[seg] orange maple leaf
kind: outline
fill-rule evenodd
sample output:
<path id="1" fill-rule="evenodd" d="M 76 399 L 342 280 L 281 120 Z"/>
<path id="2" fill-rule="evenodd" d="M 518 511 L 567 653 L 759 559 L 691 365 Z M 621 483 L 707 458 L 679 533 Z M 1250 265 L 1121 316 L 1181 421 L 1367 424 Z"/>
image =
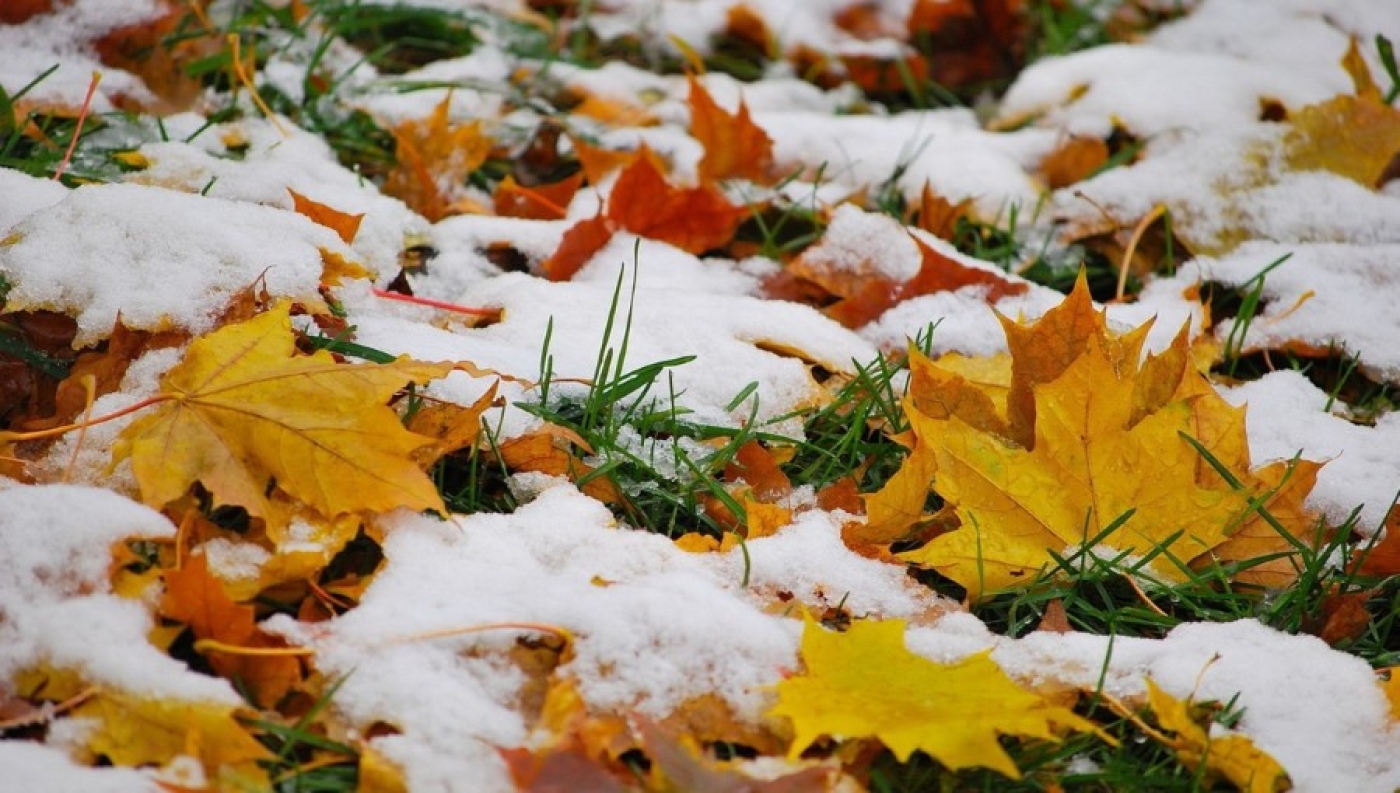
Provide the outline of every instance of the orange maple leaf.
<path id="1" fill-rule="evenodd" d="M 528 187 L 518 184 L 513 176 L 508 175 L 497 187 L 493 195 L 493 203 L 496 215 L 541 220 L 561 220 L 567 215 L 567 208 L 583 181 L 585 175 L 581 171 L 558 182 Z"/>
<path id="2" fill-rule="evenodd" d="M 459 211 L 453 202 L 466 177 L 479 168 L 488 156 L 492 146 L 491 142 L 483 133 L 480 122 L 474 121 L 464 124 L 453 124 L 449 118 L 450 94 L 437 105 L 429 118 L 419 121 L 407 121 L 394 128 L 396 166 L 388 172 L 382 191 L 398 198 L 429 220 L 434 222 Z"/>
<path id="3" fill-rule="evenodd" d="M 688 77 L 689 92 L 688 101 L 691 112 L 690 134 L 702 143 L 705 152 L 697 168 L 702 181 L 731 178 L 740 178 L 762 183 L 770 182 L 773 165 L 773 144 L 767 133 L 753 122 L 746 104 L 741 100 L 737 113 L 729 113 L 719 106 L 700 82 L 693 75 Z"/>
<path id="4" fill-rule="evenodd" d="M 732 205 L 716 188 L 706 185 L 690 188 L 678 188 L 669 184 L 657 166 L 654 158 L 643 151 L 620 174 L 608 198 L 605 210 L 594 217 L 577 223 L 567 231 L 558 250 L 540 266 L 546 277 L 556 281 L 569 279 L 595 254 L 604 247 L 618 228 L 642 237 L 662 241 L 694 254 L 720 247 L 730 240 L 748 209 Z"/>
<path id="5" fill-rule="evenodd" d="M 309 356 L 296 355 L 287 301 L 282 301 L 267 312 L 245 322 L 228 325 L 191 343 L 184 360 L 162 378 L 156 407 L 123 430 L 114 450 L 114 462 L 130 457 L 143 500 L 158 509 L 182 496 L 198 481 L 212 494 L 216 504 L 242 505 L 252 515 L 280 525 L 288 517 L 272 498 L 274 490 L 304 503 L 324 517 L 399 508 L 446 510 L 433 484 L 415 463 L 411 453 L 432 440 L 406 431 L 386 401 L 406 383 L 441 377 L 453 369 L 450 364 L 429 364 L 405 359 L 382 365 L 345 365 L 323 350 Z"/>
<path id="6" fill-rule="evenodd" d="M 209 640 L 235 648 L 259 648 L 286 647 L 285 642 L 264 633 L 257 627 L 253 607 L 236 603 L 228 596 L 219 580 L 209 572 L 207 556 L 201 554 L 188 557 L 181 568 L 167 571 L 165 575 L 165 594 L 161 603 L 161 614 L 189 626 L 197 641 Z M 293 657 L 269 655 L 242 655 L 212 649 L 205 654 L 213 670 L 221 676 L 242 684 L 261 707 L 274 707 L 302 676 L 299 662 Z"/>

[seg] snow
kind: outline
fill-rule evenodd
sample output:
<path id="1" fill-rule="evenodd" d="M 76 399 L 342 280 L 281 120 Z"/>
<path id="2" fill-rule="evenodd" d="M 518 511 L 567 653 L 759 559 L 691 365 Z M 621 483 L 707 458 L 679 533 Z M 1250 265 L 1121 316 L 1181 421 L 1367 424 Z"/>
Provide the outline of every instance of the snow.
<path id="1" fill-rule="evenodd" d="M 7 297 L 9 310 L 51 310 L 75 316 L 79 327 L 74 346 L 83 347 L 109 336 L 119 317 L 128 328 L 156 331 L 174 328 L 197 334 L 209 331 L 235 294 L 264 281 L 270 293 L 317 305 L 321 302 L 317 291 L 323 268 L 322 251 L 355 258 L 334 233 L 295 213 L 145 186 L 112 184 L 78 187 L 59 203 L 20 222 L 9 230 L 8 245 L 0 246 L 0 274 L 14 284 Z"/>
<path id="2" fill-rule="evenodd" d="M 530 628 L 447 634 L 503 622 L 553 625 L 573 637 L 557 676 L 572 681 L 595 712 L 663 717 L 703 693 L 720 696 L 739 717 L 761 723 L 782 675 L 798 666 L 799 612 L 841 606 L 856 618 L 907 620 L 910 649 L 944 663 L 992 647 L 998 664 L 1022 681 L 1139 696 L 1149 676 L 1173 696 L 1234 702 L 1244 712 L 1237 728 L 1285 765 L 1298 791 L 1390 791 L 1400 787 L 1400 732 L 1367 664 L 1308 636 L 1287 636 L 1253 621 L 1182 625 L 1159 640 L 1040 632 L 1012 641 L 910 579 L 903 567 L 852 553 L 840 539 L 846 515 L 817 509 L 810 491 L 793 496 L 791 526 L 723 553 L 686 554 L 667 538 L 619 525 L 607 508 L 558 478 L 516 474 L 509 484 L 526 504 L 511 514 L 376 517 L 386 559 L 356 608 L 317 624 L 279 614 L 262 626 L 315 651 L 314 668 L 345 683 L 331 702 L 337 725 L 401 766 L 413 790 L 512 789 L 498 750 L 538 739 L 519 704 L 531 677 L 506 654 Z M 440 254 L 409 280 L 418 296 L 503 311 L 499 321 L 472 328 L 448 311 L 382 300 L 361 280 L 332 288 L 365 346 L 427 360 L 467 360 L 488 374 L 456 373 L 427 387 L 429 396 L 470 405 L 503 375 L 489 420 L 504 440 L 538 427 L 541 420 L 513 404 L 536 400 L 547 326 L 555 394 L 581 394 L 603 349 L 628 347 L 623 369 L 694 355 L 666 370 L 650 395 L 689 410 L 694 421 L 801 437 L 801 422 L 785 416 L 828 399 L 811 368 L 844 374 L 934 327 L 931 350 L 986 357 L 1006 350 L 1000 324 L 976 286 L 907 300 L 855 332 L 802 305 L 762 299 L 762 280 L 779 266 L 771 260 L 706 258 L 620 232 L 566 284 L 534 277 L 573 221 L 594 215 L 609 183 L 580 190 L 561 222 L 460 215 L 432 224 L 339 163 L 324 141 L 281 118 L 210 124 L 199 108 L 164 119 L 166 140 L 137 142 L 144 165 L 113 183 L 69 188 L 0 168 L 0 266 L 7 311 L 46 308 L 78 319 L 77 349 L 106 339 L 118 317 L 130 328 L 208 333 L 235 294 L 261 282 L 273 294 L 318 306 L 326 253 L 365 265 L 380 285 L 395 275 L 404 245 L 429 242 Z M 753 84 L 712 73 L 699 78 L 723 108 L 745 103 L 774 142 L 784 195 L 830 221 L 807 261 L 907 280 L 921 261 L 901 223 L 842 201 L 891 190 L 916 203 L 926 184 L 948 200 L 971 199 L 981 220 L 1017 218 L 1026 240 L 1060 247 L 1108 224 L 1120 232 L 1161 204 L 1196 256 L 1150 282 L 1135 301 L 1105 307 L 1116 328 L 1155 321 L 1146 347 L 1160 351 L 1184 322 L 1199 336 L 1205 312 L 1189 295 L 1206 283 L 1244 289 L 1271 262 L 1291 256 L 1262 281 L 1263 307 L 1242 339 L 1246 350 L 1343 351 L 1376 383 L 1400 384 L 1400 179 L 1374 191 L 1333 173 L 1292 171 L 1283 155 L 1286 124 L 1260 119 L 1266 103 L 1294 110 L 1352 89 L 1339 61 L 1353 35 L 1379 77 L 1373 36 L 1400 30 L 1400 5 L 1369 0 L 1208 0 L 1139 41 L 1041 61 L 1018 77 L 990 126 L 969 109 L 855 115 L 856 91 L 819 89 L 780 70 Z M 168 519 L 138 503 L 129 464 L 109 466 L 120 419 L 62 439 L 27 471 L 48 486 L 0 483 L 0 692 L 21 672 L 47 666 L 126 693 L 229 704 L 242 702 L 227 682 L 193 672 L 152 644 L 154 588 L 134 599 L 112 592 L 109 548 L 132 537 L 169 543 L 177 532 Z M 450 92 L 453 119 L 486 118 L 488 133 L 512 140 L 546 112 L 499 90 L 514 74 L 645 109 L 655 125 L 623 128 L 557 113 L 589 138 L 617 148 L 647 144 L 667 158 L 677 182 L 693 182 L 701 148 L 687 133 L 686 80 L 615 62 L 597 69 L 520 60 L 489 43 L 469 55 L 389 78 L 361 65 L 349 76 L 358 105 L 387 125 L 424 116 Z M 1363 416 L 1292 370 L 1219 389 L 1230 403 L 1248 406 L 1247 436 L 1254 464 L 1301 455 L 1326 461 L 1308 503 L 1335 526 L 1356 515 L 1359 533 L 1377 532 L 1400 485 L 1400 412 Z M 117 26 L 150 18 L 162 5 L 75 0 L 21 25 L 0 26 L 0 84 L 12 94 L 54 63 L 62 66 L 24 98 L 76 109 L 96 68 L 104 73 L 94 109 L 154 99 L 136 76 L 101 65 L 88 42 Z M 84 723 L 64 718 L 42 742 L 0 741 L 5 781 L 27 789 L 155 790 L 147 772 L 78 766 L 62 748 L 80 743 Z M 643 31 L 644 55 L 679 52 L 669 33 L 704 52 L 735 1 L 614 2 L 592 10 L 596 31 Z M 892 38 L 862 42 L 830 21 L 850 0 L 747 0 L 786 52 L 802 46 L 824 54 L 898 51 Z M 1048 194 L 1035 175 L 1040 161 L 1071 135 L 1105 135 L 1118 127 L 1145 143 L 1137 161 Z M 270 553 L 251 539 L 214 538 L 196 546 L 232 588 L 252 589 Z M 181 349 L 147 351 L 92 412 L 118 411 L 151 394 Z M 365 220 L 351 245 L 293 211 L 288 189 Z M 1002 315 L 1033 320 L 1060 302 L 1058 293 L 1034 285 L 995 304 Z M 260 77 L 298 91 L 307 53 L 289 46 Z M 520 253 L 525 272 L 505 272 L 486 253 L 498 245 Z M 890 0 L 874 10 L 896 26 L 913 4 Z M 967 266 L 990 268 L 924 235 L 924 242 Z M 421 80 L 439 88 L 401 92 Z"/>

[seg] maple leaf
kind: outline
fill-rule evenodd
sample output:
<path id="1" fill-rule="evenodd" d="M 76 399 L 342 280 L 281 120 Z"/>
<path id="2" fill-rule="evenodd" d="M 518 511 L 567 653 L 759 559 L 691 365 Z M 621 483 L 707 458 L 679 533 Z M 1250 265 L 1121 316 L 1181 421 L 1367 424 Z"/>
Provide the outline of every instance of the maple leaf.
<path id="1" fill-rule="evenodd" d="M 208 777 L 233 781 L 230 776 L 240 777 L 244 783 L 262 781 L 249 787 L 255 789 L 266 787 L 266 777 L 255 763 L 272 755 L 234 718 L 241 713 L 239 708 L 219 703 L 148 698 L 119 691 L 104 690 L 73 711 L 74 715 L 95 720 L 96 726 L 87 739 L 87 749 L 119 766 L 165 765 L 178 756 L 192 754 L 200 759 Z"/>
<path id="2" fill-rule="evenodd" d="M 1147 679 L 1148 703 L 1162 729 L 1173 734 L 1167 736 L 1152 730 L 1149 734 L 1173 750 L 1184 764 L 1194 770 L 1204 765 L 1211 772 L 1227 779 L 1239 789 L 1248 793 L 1270 793 L 1291 788 L 1286 772 L 1271 756 L 1256 747 L 1248 737 L 1236 734 L 1213 737 L 1193 716 L 1192 702 L 1177 699 L 1164 691 L 1151 679 Z"/>
<path id="3" fill-rule="evenodd" d="M 691 114 L 690 134 L 701 142 L 705 152 L 697 168 L 702 181 L 732 178 L 740 178 L 762 183 L 769 181 L 773 165 L 773 144 L 767 133 L 753 122 L 746 104 L 742 100 L 736 113 L 729 113 L 719 106 L 700 82 L 692 74 L 688 79 L 689 93 L 688 98 Z"/>
<path id="4" fill-rule="evenodd" d="M 721 246 L 730 240 L 748 209 L 734 206 L 714 187 L 707 185 L 689 188 L 678 188 L 669 184 L 651 157 L 641 156 L 622 171 L 608 199 L 607 216 L 619 226 L 637 235 L 666 242 L 696 255 Z"/>
<path id="5" fill-rule="evenodd" d="M 165 616 L 187 625 L 197 640 L 210 640 L 234 647 L 280 647 L 286 644 L 263 633 L 255 624 L 254 609 L 250 606 L 237 604 L 227 595 L 218 579 L 210 573 L 206 555 L 189 556 L 180 569 L 167 571 L 165 578 L 166 590 L 160 609 Z M 301 677 L 300 663 L 294 658 L 285 656 L 249 656 L 225 653 L 215 650 L 205 655 L 216 673 L 233 681 L 242 683 L 260 707 L 274 707 Z"/>
<path id="6" fill-rule="evenodd" d="M 644 150 L 630 162 L 620 174 L 607 201 L 606 209 L 594 217 L 578 222 L 566 232 L 559 248 L 540 266 L 547 278 L 558 281 L 569 279 L 609 241 L 616 230 L 624 229 L 640 236 L 665 242 L 695 255 L 722 246 L 730 240 L 748 209 L 734 206 L 714 187 L 706 185 L 690 188 L 677 188 L 667 182 L 653 156 Z"/>
<path id="7" fill-rule="evenodd" d="M 491 141 L 483 134 L 480 122 L 475 121 L 464 124 L 453 124 L 449 118 L 450 92 L 426 119 L 419 121 L 407 121 L 394 128 L 396 166 L 388 172 L 382 191 L 399 199 L 429 220 L 435 222 L 458 211 L 452 202 L 455 194 L 467 177 L 484 163 L 491 149 Z"/>
<path id="8" fill-rule="evenodd" d="M 1091 541 L 1145 559 L 1154 574 L 1166 581 L 1182 581 L 1181 564 L 1212 558 L 1235 560 L 1290 551 L 1293 540 L 1276 531 L 1279 525 L 1301 537 L 1312 521 L 1302 504 L 1315 478 L 1316 463 L 1294 469 L 1286 484 L 1282 467 L 1250 473 L 1242 410 L 1227 405 L 1194 370 L 1185 328 L 1166 351 L 1139 361 L 1148 324 L 1121 336 L 1109 334 L 1104 317 L 1093 310 L 1083 278 L 1061 306 L 1027 328 L 1002 318 L 1011 351 L 1009 384 L 1005 390 L 1005 417 L 1000 412 L 998 387 L 988 392 L 956 372 L 942 371 L 915 350 L 911 355 L 911 392 L 904 405 L 912 433 L 911 453 L 900 472 L 869 506 L 872 517 L 890 522 L 893 530 L 914 520 L 920 484 L 929 484 L 955 511 L 961 526 L 900 557 L 937 570 L 965 587 L 973 600 L 986 591 L 1027 583 L 1057 555 Z M 1254 584 L 1276 585 L 1295 576 L 1290 559 L 1255 572 Z M 1265 523 L 1255 522 L 1249 499 L 1260 494 L 1281 513 Z M 1229 482 L 1213 469 L 1190 439 L 1194 439 L 1232 474 Z"/>
<path id="9" fill-rule="evenodd" d="M 386 364 L 341 365 L 325 350 L 309 356 L 296 355 L 287 301 L 252 319 L 224 327 L 191 343 L 183 361 L 163 376 L 157 406 L 124 429 L 114 449 L 114 463 L 129 457 L 145 503 L 159 508 L 184 495 L 195 482 L 201 483 L 219 504 L 235 504 L 274 524 L 286 521 L 269 494 L 271 485 L 326 517 L 361 512 L 381 512 L 400 507 L 446 511 L 434 485 L 410 457 L 414 451 L 432 440 L 407 432 L 386 400 L 406 383 L 444 376 L 453 367 L 404 359 Z"/>
<path id="10" fill-rule="evenodd" d="M 1368 96 L 1339 95 L 1327 101 L 1305 107 L 1293 115 L 1285 141 L 1286 162 L 1295 170 L 1326 170 L 1351 179 L 1375 190 L 1393 160 L 1400 155 L 1400 111 Z"/>
<path id="11" fill-rule="evenodd" d="M 876 738 L 902 762 L 921 749 L 952 770 L 981 766 L 1018 779 L 1021 773 L 997 739 L 1002 735 L 1058 740 L 1057 728 L 1098 732 L 1096 725 L 1016 684 L 991 659 L 987 650 L 953 664 L 940 664 L 909 652 L 904 643 L 905 623 L 900 620 L 855 622 L 845 634 L 827 631 L 809 619 L 804 630 L 801 649 L 805 672 L 782 681 L 777 687 L 779 702 L 769 713 L 790 717 L 796 733 L 788 755 L 793 760 L 823 734 L 838 739 Z"/>

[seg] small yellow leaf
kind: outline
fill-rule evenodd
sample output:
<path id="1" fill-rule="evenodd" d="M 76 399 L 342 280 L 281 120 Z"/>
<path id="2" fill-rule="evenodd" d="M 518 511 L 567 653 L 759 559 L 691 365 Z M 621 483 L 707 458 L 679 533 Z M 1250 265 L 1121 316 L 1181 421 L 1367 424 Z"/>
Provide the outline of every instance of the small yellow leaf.
<path id="1" fill-rule="evenodd" d="M 1176 699 L 1160 688 L 1149 678 L 1146 682 L 1149 703 L 1160 727 L 1176 735 L 1167 744 L 1184 764 L 1194 770 L 1203 764 L 1212 772 L 1226 778 L 1240 790 L 1249 793 L 1273 793 L 1291 788 L 1286 772 L 1271 756 L 1256 747 L 1248 737 L 1242 735 L 1212 736 L 1192 718 L 1190 702 Z"/>
<path id="2" fill-rule="evenodd" d="M 1011 758 L 999 744 L 999 736 L 1018 736 L 1058 741 L 1058 728 L 1097 732 L 1096 725 L 1016 684 L 990 659 L 988 650 L 951 665 L 940 664 L 908 652 L 904 642 L 905 622 L 897 620 L 879 622 L 855 622 L 846 633 L 831 633 L 809 620 L 804 631 L 801 650 L 806 672 L 781 682 L 777 688 L 779 702 L 770 713 L 791 718 L 796 733 L 788 757 L 794 760 L 823 734 L 839 740 L 876 738 L 902 762 L 920 749 L 950 768 L 988 767 L 1014 779 L 1021 775 Z"/>
<path id="3" fill-rule="evenodd" d="M 429 364 L 405 359 L 382 365 L 345 365 L 322 350 L 310 356 L 296 355 L 287 302 L 245 322 L 229 325 L 191 343 L 184 360 L 161 378 L 161 395 L 167 399 L 124 429 L 114 450 L 114 462 L 130 456 L 144 503 L 160 508 L 184 495 L 195 482 L 205 485 L 217 504 L 236 504 L 276 525 L 287 518 L 272 502 L 272 486 L 327 517 L 362 512 L 381 512 L 400 507 L 446 511 L 432 481 L 415 464 L 410 454 L 431 440 L 406 431 L 386 400 L 406 383 L 445 376 L 451 364 Z"/>

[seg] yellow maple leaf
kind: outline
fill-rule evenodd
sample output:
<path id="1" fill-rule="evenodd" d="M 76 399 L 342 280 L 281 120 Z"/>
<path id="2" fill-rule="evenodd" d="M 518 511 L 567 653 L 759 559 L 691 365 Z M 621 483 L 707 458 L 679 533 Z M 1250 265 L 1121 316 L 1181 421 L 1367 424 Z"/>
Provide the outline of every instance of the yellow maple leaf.
<path id="1" fill-rule="evenodd" d="M 909 652 L 904 645 L 905 623 L 900 620 L 855 622 L 846 633 L 828 632 L 809 619 L 800 646 L 806 672 L 778 683 L 778 704 L 769 712 L 792 719 L 795 735 L 788 757 L 795 759 L 823 734 L 841 740 L 875 737 L 902 762 L 921 749 L 952 770 L 982 766 L 1016 779 L 1021 773 L 997 739 L 1003 735 L 1058 740 L 1057 728 L 1099 732 L 1093 723 L 1016 684 L 990 658 L 990 651 L 978 653 L 954 664 L 940 664 Z"/>
<path id="2" fill-rule="evenodd" d="M 210 777 L 234 775 L 248 780 L 265 779 L 255 762 L 270 756 L 270 752 L 256 740 L 235 717 L 239 708 L 219 703 L 139 697 L 125 692 L 105 690 L 73 711 L 75 715 L 95 719 L 98 725 L 88 739 L 88 750 L 109 759 L 114 765 L 128 767 L 166 764 L 179 755 L 197 756 Z"/>
<path id="3" fill-rule="evenodd" d="M 1284 144 L 1287 164 L 1295 170 L 1326 170 L 1351 179 L 1374 190 L 1392 161 L 1400 152 L 1400 111 L 1369 96 L 1339 95 L 1324 102 L 1304 107 L 1293 116 Z"/>
<path id="4" fill-rule="evenodd" d="M 238 505 L 274 525 L 285 522 L 284 511 L 275 507 L 272 486 L 326 517 L 362 512 L 381 512 L 400 507 L 446 511 L 433 483 L 414 462 L 411 453 L 431 440 L 405 430 L 386 400 L 406 383 L 440 377 L 451 371 L 451 364 L 431 364 L 404 359 L 386 364 L 342 365 L 324 350 L 308 356 L 296 355 L 287 302 L 248 321 L 226 326 L 191 343 L 184 360 L 162 377 L 158 406 L 131 423 L 121 434 L 114 449 L 114 462 L 129 457 L 145 503 L 160 508 L 182 496 L 198 481 L 222 504 Z"/>
<path id="5" fill-rule="evenodd" d="M 1148 703 L 1162 729 L 1173 734 L 1167 735 L 1154 731 L 1149 734 L 1175 752 L 1184 765 L 1194 770 L 1203 764 L 1211 773 L 1222 776 L 1246 793 L 1273 793 L 1291 788 L 1287 774 L 1279 763 L 1259 748 L 1246 736 L 1237 734 L 1213 736 L 1192 716 L 1192 703 L 1188 700 L 1180 700 L 1167 693 L 1147 678 Z"/>
<path id="6" fill-rule="evenodd" d="M 954 508 L 962 526 L 901 557 L 936 570 L 964 586 L 973 600 L 985 592 L 1027 583 L 1053 559 L 1093 542 L 1149 560 L 1150 572 L 1167 582 L 1184 580 L 1182 566 L 1199 559 L 1237 560 L 1290 550 L 1291 539 L 1278 533 L 1275 522 L 1299 537 L 1312 522 L 1302 503 L 1315 478 L 1316 463 L 1303 467 L 1284 485 L 1281 469 L 1250 473 L 1243 409 L 1227 405 L 1195 370 L 1188 335 L 1184 329 L 1166 351 L 1140 360 L 1148 324 L 1123 335 L 1110 334 L 1103 316 L 1093 310 L 1083 278 L 1063 304 L 1029 327 L 1003 319 L 1011 352 L 1011 378 L 1005 390 L 995 374 L 981 373 L 983 387 L 912 352 L 911 393 L 904 406 L 911 425 L 912 451 L 902 470 L 878 498 L 911 511 L 922 480 Z M 1291 579 L 1291 561 L 1284 559 L 1255 571 L 1250 583 L 1277 585 Z M 1274 490 L 1265 508 L 1279 507 L 1272 523 L 1250 511 L 1250 498 Z M 1233 483 L 1223 478 L 1188 439 L 1194 439 L 1231 473 Z M 1004 393 L 1006 418 L 997 414 Z"/>

